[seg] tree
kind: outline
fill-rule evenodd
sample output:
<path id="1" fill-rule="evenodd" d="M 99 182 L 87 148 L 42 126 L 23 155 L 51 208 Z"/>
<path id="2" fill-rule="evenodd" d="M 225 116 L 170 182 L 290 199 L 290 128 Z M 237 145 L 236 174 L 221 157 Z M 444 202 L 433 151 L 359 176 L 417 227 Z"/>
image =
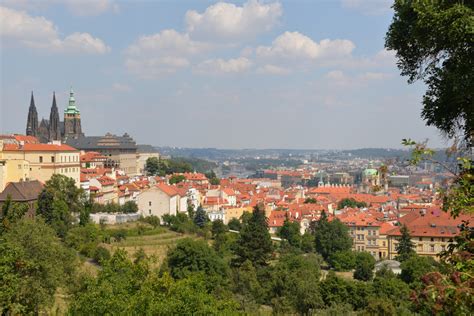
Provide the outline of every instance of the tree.
<path id="1" fill-rule="evenodd" d="M 209 281 L 211 286 L 215 286 L 216 284 L 226 282 L 228 271 L 227 266 L 223 259 L 203 240 L 194 240 L 187 238 L 179 241 L 174 249 L 171 249 L 168 253 L 166 264 L 172 277 L 176 279 L 182 279 L 187 277 L 194 273 L 204 273 Z"/>
<path id="2" fill-rule="evenodd" d="M 314 198 L 306 198 L 304 202 L 306 204 L 316 204 L 317 202 L 318 201 Z"/>
<path id="3" fill-rule="evenodd" d="M 354 278 L 358 280 L 367 281 L 371 280 L 373 277 L 373 271 L 375 263 L 375 259 L 374 258 L 370 253 L 366 252 L 358 252 L 356 255 L 356 262 L 354 274 Z"/>
<path id="4" fill-rule="evenodd" d="M 160 162 L 159 158 L 155 157 L 151 157 L 146 160 L 145 167 L 146 174 L 154 176 L 159 174 L 160 168 Z"/>
<path id="5" fill-rule="evenodd" d="M 450 136 L 454 136 L 457 130 L 461 129 L 466 140 L 470 142 L 474 136 L 474 109 L 473 104 L 474 82 L 474 58 L 474 36 L 472 30 L 472 20 L 474 7 L 470 1 L 412 1 L 396 0 L 393 6 L 394 10 L 394 17 L 387 33 L 385 47 L 391 50 L 395 50 L 402 76 L 408 76 L 408 82 L 412 83 L 418 80 L 423 80 L 427 87 L 423 100 L 422 116 L 428 125 L 433 125 Z"/>
<path id="6" fill-rule="evenodd" d="M 341 222 L 337 219 L 334 219 L 330 222 L 328 221 L 327 216 L 323 210 L 320 218 L 315 227 L 315 247 L 316 251 L 322 255 L 325 260 L 328 260 L 329 256 L 333 253 L 340 251 L 346 251 L 351 249 L 352 245 L 352 238 L 350 237 L 348 228 Z"/>
<path id="7" fill-rule="evenodd" d="M 286 218 L 282 227 L 280 227 L 277 233 L 277 235 L 281 238 L 286 240 L 292 247 L 296 248 L 300 248 L 301 246 L 301 242 L 300 227 L 298 223 L 296 222 L 290 222 L 288 218 Z"/>
<path id="8" fill-rule="evenodd" d="M 67 230 L 73 225 L 74 219 L 71 213 L 76 213 L 80 214 L 84 209 L 87 198 L 83 190 L 76 187 L 75 181 L 71 178 L 60 174 L 54 174 L 46 183 L 44 188 L 38 198 L 38 205 L 37 214 L 41 216 L 45 219 L 46 223 L 52 226 L 60 237 L 65 237 Z"/>
<path id="9" fill-rule="evenodd" d="M 410 237 L 409 231 L 406 225 L 403 225 L 400 229 L 401 235 L 400 239 L 397 245 L 396 246 L 396 250 L 398 254 L 396 259 L 401 262 L 405 261 L 406 260 L 416 253 L 414 250 L 414 244 L 411 240 L 411 235 Z"/>
<path id="10" fill-rule="evenodd" d="M 343 251 L 338 251 L 331 254 L 330 255 L 328 259 L 330 265 L 334 270 L 339 271 L 347 271 L 351 270 L 356 267 L 356 254 L 351 250 L 345 250 Z"/>
<path id="11" fill-rule="evenodd" d="M 196 211 L 195 215 L 194 220 L 195 225 L 199 227 L 199 228 L 203 228 L 209 220 L 209 219 L 205 210 L 200 206 L 199 206 Z"/>
<path id="12" fill-rule="evenodd" d="M 228 227 L 224 224 L 222 220 L 218 219 L 214 221 L 213 220 L 211 230 L 213 238 L 215 239 L 224 234 L 228 231 Z"/>
<path id="13" fill-rule="evenodd" d="M 240 231 L 241 227 L 241 223 L 240 222 L 237 218 L 233 218 L 228 222 L 228 226 L 230 230 Z"/>
<path id="14" fill-rule="evenodd" d="M 138 211 L 138 206 L 135 201 L 127 201 L 120 207 L 120 211 L 124 213 L 137 213 Z"/>
<path id="15" fill-rule="evenodd" d="M 244 224 L 240 232 L 235 251 L 236 258 L 232 261 L 238 266 L 247 260 L 250 260 L 254 266 L 265 266 L 271 255 L 273 248 L 271 237 L 268 230 L 268 225 L 263 206 L 257 205 L 254 209 L 250 217 Z"/>
<path id="16" fill-rule="evenodd" d="M 176 184 L 181 182 L 185 180 L 186 179 L 184 175 L 176 174 L 178 175 L 172 175 L 169 180 L 169 184 Z"/>
<path id="17" fill-rule="evenodd" d="M 345 207 L 356 208 L 360 208 L 367 207 L 367 204 L 364 202 L 359 202 L 352 198 L 345 198 L 340 201 L 339 202 L 337 208 L 340 209 L 344 209 Z"/>
<path id="18" fill-rule="evenodd" d="M 0 236 L 4 232 L 9 230 L 12 225 L 18 221 L 27 213 L 28 209 L 28 204 L 22 203 L 13 202 L 10 195 L 8 195 L 6 200 L 3 204 L 1 209 L 0 218 Z"/>
<path id="19" fill-rule="evenodd" d="M 437 271 L 437 263 L 430 257 L 423 257 L 414 255 L 402 262 L 401 266 L 402 272 L 401 270 L 400 278 L 408 284 L 415 286 L 421 285 L 422 280 L 422 276 L 430 272 Z"/>
<path id="20" fill-rule="evenodd" d="M 40 219 L 35 220 L 24 218 L 13 225 L 10 230 L 1 236 L 0 243 L 0 296 L 0 314 L 39 314 L 53 303 L 55 293 L 57 288 L 68 284 L 76 268 L 74 252 L 64 246 L 56 236 L 55 231 Z"/>

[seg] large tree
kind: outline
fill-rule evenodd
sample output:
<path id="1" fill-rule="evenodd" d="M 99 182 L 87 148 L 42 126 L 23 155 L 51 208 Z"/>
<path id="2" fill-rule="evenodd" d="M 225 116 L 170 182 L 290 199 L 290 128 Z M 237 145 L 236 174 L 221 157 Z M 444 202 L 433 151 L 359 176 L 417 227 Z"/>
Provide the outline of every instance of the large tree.
<path id="1" fill-rule="evenodd" d="M 325 260 L 326 260 L 334 253 L 341 251 L 346 251 L 351 249 L 352 245 L 352 239 L 349 234 L 349 229 L 342 222 L 337 219 L 333 219 L 332 221 L 328 221 L 327 214 L 323 211 L 319 220 L 314 228 L 315 240 L 315 247 L 316 251 L 322 255 Z"/>
<path id="2" fill-rule="evenodd" d="M 397 256 L 397 260 L 402 262 L 406 260 L 416 253 L 414 250 L 414 244 L 411 240 L 411 235 L 410 237 L 409 231 L 406 225 L 403 225 L 400 229 L 401 235 L 400 239 L 397 245 L 396 246 L 396 250 L 398 254 Z"/>
<path id="3" fill-rule="evenodd" d="M 262 205 L 257 205 L 254 209 L 250 217 L 243 224 L 235 250 L 236 258 L 234 259 L 234 263 L 239 266 L 248 259 L 255 265 L 259 266 L 266 265 L 271 255 L 273 248 L 271 237 L 269 233 L 267 220 L 264 209 Z"/>
<path id="4" fill-rule="evenodd" d="M 209 220 L 209 219 L 206 212 L 202 207 L 203 206 L 198 206 L 193 220 L 196 226 L 200 227 L 198 228 L 203 228 Z"/>
<path id="5" fill-rule="evenodd" d="M 387 33 L 385 47 L 391 50 L 395 50 L 402 76 L 408 76 L 409 84 L 422 79 L 428 88 L 423 98 L 423 107 L 422 116 L 428 125 L 432 125 L 453 137 L 458 129 L 462 131 L 465 139 L 472 142 L 474 135 L 474 67 L 474 36 L 473 26 L 474 2 L 470 1 L 446 1 L 442 0 L 418 1 L 396 0 L 393 6 L 394 10 L 394 17 Z"/>
<path id="6" fill-rule="evenodd" d="M 21 314 L 39 314 L 52 305 L 57 287 L 67 285 L 75 269 L 75 253 L 64 246 L 56 236 L 55 232 L 41 219 L 34 220 L 23 218 L 16 223 L 4 234 L 0 238 L 0 314 L 12 315 Z"/>
<path id="7" fill-rule="evenodd" d="M 299 248 L 301 247 L 301 240 L 302 240 L 300 232 L 300 227 L 299 223 L 295 222 L 291 222 L 288 218 L 286 218 L 283 225 L 278 231 L 278 236 L 287 241 L 292 247 Z"/>

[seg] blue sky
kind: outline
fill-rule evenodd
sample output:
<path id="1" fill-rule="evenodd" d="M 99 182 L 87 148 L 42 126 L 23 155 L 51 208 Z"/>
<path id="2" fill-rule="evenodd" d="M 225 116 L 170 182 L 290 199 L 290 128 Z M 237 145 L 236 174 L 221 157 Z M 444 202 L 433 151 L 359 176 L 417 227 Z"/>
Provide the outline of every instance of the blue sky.
<path id="1" fill-rule="evenodd" d="M 444 146 L 444 142 L 435 129 L 426 127 L 420 117 L 423 86 L 419 84 L 409 86 L 396 69 L 394 54 L 384 50 L 384 37 L 392 16 L 390 1 L 381 0 L 283 1 L 241 1 L 235 2 L 181 1 L 46 0 L 42 1 L 4 0 L 0 9 L 1 61 L 1 87 L 0 132 L 24 133 L 30 94 L 33 89 L 40 117 L 48 117 L 53 91 L 57 91 L 58 107 L 65 109 L 69 87 L 73 86 L 83 122 L 83 129 L 87 135 L 120 134 L 128 131 L 138 142 L 162 146 L 234 148 L 332 148 L 399 147 L 401 138 L 430 139 L 431 146 Z"/>

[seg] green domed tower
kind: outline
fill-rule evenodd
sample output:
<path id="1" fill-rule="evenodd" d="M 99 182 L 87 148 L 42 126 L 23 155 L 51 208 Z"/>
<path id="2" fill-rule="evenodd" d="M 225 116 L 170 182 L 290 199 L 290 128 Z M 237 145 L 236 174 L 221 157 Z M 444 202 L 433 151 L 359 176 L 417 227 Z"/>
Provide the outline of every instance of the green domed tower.
<path id="1" fill-rule="evenodd" d="M 64 139 L 66 140 L 70 138 L 74 138 L 75 139 L 84 136 L 82 132 L 80 112 L 79 109 L 77 109 L 75 101 L 74 92 L 71 87 L 68 106 L 64 111 Z"/>

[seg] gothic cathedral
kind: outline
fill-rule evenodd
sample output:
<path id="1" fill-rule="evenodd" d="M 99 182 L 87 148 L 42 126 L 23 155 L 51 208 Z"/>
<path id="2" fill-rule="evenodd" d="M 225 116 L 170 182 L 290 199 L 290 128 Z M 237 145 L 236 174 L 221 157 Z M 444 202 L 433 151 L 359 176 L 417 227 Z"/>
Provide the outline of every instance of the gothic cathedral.
<path id="1" fill-rule="evenodd" d="M 71 88 L 70 93 L 68 106 L 64 111 L 64 121 L 60 122 L 59 112 L 56 101 L 55 93 L 53 93 L 53 98 L 49 120 L 43 119 L 38 124 L 38 115 L 35 104 L 33 93 L 31 95 L 30 105 L 28 114 L 26 131 L 26 135 L 37 137 L 41 143 L 45 143 L 55 141 L 65 141 L 72 138 L 75 139 L 85 136 L 82 132 L 80 112 L 77 108 L 75 102 L 74 93 Z"/>

